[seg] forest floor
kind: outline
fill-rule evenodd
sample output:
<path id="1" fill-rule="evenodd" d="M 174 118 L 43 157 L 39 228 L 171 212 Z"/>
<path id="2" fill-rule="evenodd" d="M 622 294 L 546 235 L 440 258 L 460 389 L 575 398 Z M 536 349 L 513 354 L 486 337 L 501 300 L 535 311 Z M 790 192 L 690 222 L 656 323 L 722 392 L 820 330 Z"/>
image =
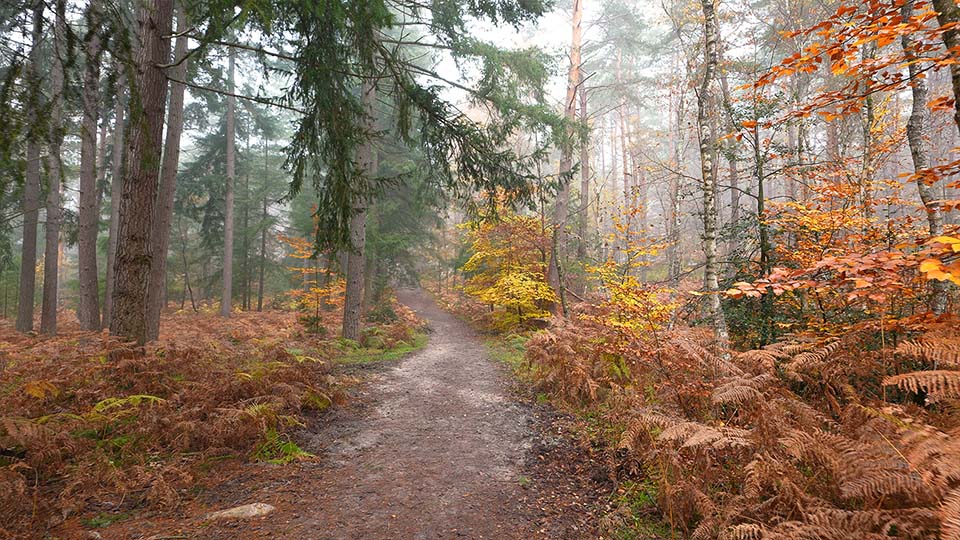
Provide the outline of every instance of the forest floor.
<path id="1" fill-rule="evenodd" d="M 604 465 L 566 434 L 570 421 L 516 392 L 508 369 L 491 358 L 480 336 L 453 315 L 443 311 L 423 291 L 401 291 L 398 298 L 430 323 L 430 337 L 427 346 L 401 360 L 349 366 L 365 380 L 353 390 L 349 404 L 318 417 L 297 435 L 297 444 L 317 458 L 281 465 L 253 463 L 231 465 L 196 489 L 197 498 L 172 514 L 136 516 L 96 531 L 92 538 L 215 539 L 485 539 L 597 539 L 597 521 L 611 488 Z M 208 519 L 210 512 L 252 503 L 267 503 L 276 509 L 262 517 L 228 520 Z"/>

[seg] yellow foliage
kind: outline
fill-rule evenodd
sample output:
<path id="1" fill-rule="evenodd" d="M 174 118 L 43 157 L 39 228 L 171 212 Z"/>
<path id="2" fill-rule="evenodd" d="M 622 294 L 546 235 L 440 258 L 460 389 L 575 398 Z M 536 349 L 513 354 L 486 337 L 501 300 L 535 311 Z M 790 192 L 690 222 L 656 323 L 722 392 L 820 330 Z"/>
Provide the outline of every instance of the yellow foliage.
<path id="1" fill-rule="evenodd" d="M 550 243 L 550 231 L 537 218 L 517 215 L 508 215 L 497 221 L 469 222 L 460 227 L 468 231 L 467 237 L 471 244 L 472 257 L 462 266 L 462 271 L 468 275 L 464 288 L 466 293 L 487 304 L 505 308 L 495 316 L 499 326 L 511 326 L 527 319 L 547 316 L 549 312 L 547 308 L 557 300 L 556 292 L 547 284 L 545 275 Z"/>

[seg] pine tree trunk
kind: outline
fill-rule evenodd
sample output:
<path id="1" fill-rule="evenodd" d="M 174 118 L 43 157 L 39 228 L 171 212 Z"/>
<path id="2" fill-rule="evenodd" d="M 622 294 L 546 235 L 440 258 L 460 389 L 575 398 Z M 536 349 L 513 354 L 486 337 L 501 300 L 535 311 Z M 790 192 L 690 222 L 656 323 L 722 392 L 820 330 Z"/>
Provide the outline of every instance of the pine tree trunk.
<path id="1" fill-rule="evenodd" d="M 717 21 L 714 0 L 700 0 L 704 19 L 704 71 L 698 94 L 698 120 L 701 169 L 704 231 L 703 236 L 703 248 L 705 256 L 704 273 L 704 285 L 708 306 L 708 314 L 717 339 L 725 343 L 728 339 L 728 333 L 719 295 L 717 248 L 716 244 L 718 220 L 716 175 L 717 171 L 716 162 L 718 146 L 717 136 L 711 125 L 712 86 L 716 73 L 718 58 L 717 48 L 718 40 Z"/>
<path id="2" fill-rule="evenodd" d="M 174 59 L 181 62 L 170 69 L 170 93 L 166 135 L 164 146 L 155 221 L 151 238 L 151 251 L 154 256 L 151 263 L 147 307 L 148 341 L 158 339 L 160 324 L 160 315 L 165 302 L 167 254 L 169 250 L 174 201 L 179 160 L 181 136 L 184 121 L 183 117 L 185 85 L 174 81 L 184 81 L 187 76 L 188 62 L 186 58 L 188 38 L 183 35 L 176 37 L 174 51 Z M 187 32 L 188 26 L 185 16 L 185 11 L 181 2 L 176 2 L 177 33 Z"/>
<path id="3" fill-rule="evenodd" d="M 99 31 L 86 32 L 84 83 L 82 102 L 83 113 L 81 127 L 81 139 L 78 248 L 79 288 L 78 318 L 82 330 L 98 330 L 101 324 L 99 300 L 99 290 L 97 260 L 97 240 L 99 225 L 99 208 L 97 198 L 96 173 L 96 138 L 99 110 L 99 94 L 100 54 Z M 98 27 L 100 17 L 98 1 L 94 0 L 88 6 L 87 21 Z"/>
<path id="4" fill-rule="evenodd" d="M 46 335 L 55 335 L 57 331 L 57 317 L 59 282 L 60 230 L 61 220 L 61 183 L 62 171 L 61 148 L 62 134 L 61 130 L 63 103 L 64 71 L 62 62 L 65 42 L 65 13 L 60 12 L 61 4 L 56 8 L 54 35 L 54 52 L 50 75 L 52 107 L 50 113 L 49 164 L 45 235 L 44 266 L 44 273 L 40 332 Z"/>
<path id="5" fill-rule="evenodd" d="M 117 93 L 114 111 L 114 125 L 112 147 L 111 178 L 111 202 L 108 237 L 108 249 L 105 273 L 104 300 L 104 306 L 102 316 L 102 327 L 110 327 L 113 303 L 114 271 L 118 235 L 119 207 L 122 195 L 123 177 L 123 156 L 125 149 L 125 117 L 126 106 L 124 97 L 125 93 L 126 79 L 124 73 L 124 66 L 118 62 L 116 67 L 120 73 L 117 82 Z"/>
<path id="6" fill-rule="evenodd" d="M 32 47 L 27 68 L 26 79 L 31 88 L 28 104 L 29 131 L 26 143 L 26 157 L 25 180 L 22 199 L 23 223 L 22 245 L 16 329 L 21 332 L 33 331 L 34 300 L 36 283 L 37 242 L 38 215 L 40 204 L 40 164 L 38 122 L 39 97 L 41 95 L 37 73 L 41 50 L 44 3 L 38 1 L 35 5 L 33 14 Z"/>
<path id="7" fill-rule="evenodd" d="M 143 7 L 138 14 L 141 37 L 136 61 L 137 75 L 133 94 L 140 102 L 130 107 L 130 132 L 124 178 L 118 215 L 118 239 L 114 269 L 113 310 L 110 323 L 110 333 L 142 344 L 146 342 L 148 337 L 146 315 L 148 280 L 152 260 L 151 239 L 154 217 L 154 209 L 159 181 L 163 125 L 167 91 L 167 79 L 161 65 L 169 62 L 172 19 L 172 0 L 153 0 L 152 5 Z"/>
<path id="8" fill-rule="evenodd" d="M 570 174 L 572 167 L 573 146 L 576 133 L 574 126 L 576 119 L 577 93 L 580 87 L 582 26 L 583 0 L 574 0 L 572 8 L 570 59 L 567 90 L 564 104 L 565 108 L 565 117 L 569 125 L 566 135 L 567 139 L 561 148 L 559 171 L 561 186 L 557 199 L 553 219 L 552 246 L 547 278 L 549 284 L 556 292 L 560 301 L 560 310 L 555 314 L 566 316 L 567 310 L 563 269 L 563 255 L 560 251 L 567 245 L 567 236 L 565 232 L 569 209 L 570 189 Z"/>
<path id="9" fill-rule="evenodd" d="M 578 230 L 577 259 L 581 262 L 587 261 L 587 249 L 589 233 L 590 201 L 591 190 L 590 181 L 590 175 L 589 150 L 590 138 L 587 134 L 579 143 L 580 153 L 579 157 L 581 173 Z M 588 124 L 587 97 L 586 87 L 583 83 L 584 78 L 582 68 L 580 75 L 581 86 L 579 90 L 580 114 L 580 122 L 585 130 Z"/>
<path id="10" fill-rule="evenodd" d="M 235 99 L 231 94 L 227 99 L 226 124 L 226 184 L 225 197 L 222 290 L 220 314 L 224 317 L 230 317 L 232 308 L 233 262 L 234 216 L 235 151 Z M 232 48 L 229 53 L 228 74 L 228 91 L 232 94 L 235 90 L 235 57 Z"/>
<path id="11" fill-rule="evenodd" d="M 366 222 L 366 209 L 367 201 L 359 201 L 349 225 L 351 245 L 347 252 L 346 285 L 342 335 L 346 339 L 359 340 L 364 290 Z M 375 129 L 375 107 L 377 92 L 375 79 L 364 79 L 362 90 L 362 99 L 369 123 L 366 130 L 372 133 Z M 368 178 L 372 178 L 376 175 L 378 166 L 377 157 L 372 141 L 368 140 L 358 151 L 358 164 Z"/>
<path id="12" fill-rule="evenodd" d="M 930 115 L 927 106 L 929 95 L 927 81 L 921 74 L 922 67 L 916 60 L 915 42 L 910 34 L 904 34 L 900 39 L 908 64 L 908 68 L 911 81 L 912 107 L 906 130 L 907 137 L 915 172 L 919 173 L 930 167 L 931 160 L 927 142 L 929 138 Z M 922 178 L 917 181 L 919 195 L 927 214 L 928 230 L 931 237 L 941 236 L 944 232 L 943 211 L 937 196 L 935 185 L 928 185 Z M 929 283 L 930 294 L 928 305 L 932 312 L 939 315 L 946 311 L 948 296 L 948 286 L 946 282 L 931 279 Z M 902 7 L 902 20 L 909 20 L 913 13 L 914 0 L 907 0 Z"/>
<path id="13" fill-rule="evenodd" d="M 266 197 L 263 198 L 263 205 L 261 230 L 260 249 L 259 274 L 258 281 L 257 304 L 257 311 L 261 312 L 263 307 L 264 287 L 265 277 L 266 255 L 268 221 L 268 202 Z"/>
<path id="14" fill-rule="evenodd" d="M 249 167 L 247 167 L 244 182 L 244 189 L 242 201 L 242 245 L 241 251 L 242 255 L 242 277 L 243 281 L 242 288 L 242 309 L 246 311 L 250 310 L 250 298 L 251 294 L 249 264 L 250 259 L 249 254 L 249 218 L 250 194 L 250 182 Z M 246 140 L 246 151 L 249 156 L 250 149 L 250 140 L 249 136 L 250 130 L 248 125 Z"/>

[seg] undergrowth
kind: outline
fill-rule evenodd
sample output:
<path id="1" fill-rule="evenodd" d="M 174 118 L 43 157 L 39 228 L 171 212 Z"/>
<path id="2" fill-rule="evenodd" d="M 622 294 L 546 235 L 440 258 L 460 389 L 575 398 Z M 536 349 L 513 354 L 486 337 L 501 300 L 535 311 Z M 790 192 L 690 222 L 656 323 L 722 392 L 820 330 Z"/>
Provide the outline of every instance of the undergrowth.
<path id="1" fill-rule="evenodd" d="M 639 305 L 632 312 L 603 299 L 576 305 L 568 319 L 551 319 L 549 328 L 490 339 L 491 355 L 507 363 L 543 397 L 579 418 L 577 430 L 586 444 L 602 448 L 616 488 L 610 499 L 612 509 L 600 522 L 602 532 L 607 538 L 773 539 L 960 539 L 960 338 L 957 317 L 910 316 L 899 320 L 865 321 L 831 335 L 796 334 L 761 349 L 742 352 L 719 349 L 707 333 L 645 315 L 658 312 Z M 443 303 L 482 323 L 481 309 L 451 291 Z"/>
<path id="2" fill-rule="evenodd" d="M 142 508 L 172 510 L 188 498 L 196 481 L 225 459 L 239 458 L 281 464 L 310 457 L 290 436 L 305 423 L 305 415 L 321 412 L 345 399 L 344 386 L 352 380 L 338 375 L 334 368 L 343 352 L 331 341 L 304 327 L 296 312 L 235 313 L 229 321 L 209 314 L 183 313 L 164 317 L 162 339 L 141 350 L 130 348 L 103 333 L 67 331 L 52 339 L 17 334 L 7 323 L 0 323 L 0 538 L 34 537 L 38 531 L 50 530 L 72 516 L 86 516 L 87 527 L 106 527 L 103 516 L 123 515 Z M 394 321 L 365 331 L 365 358 L 399 355 L 423 342 L 415 316 L 402 311 Z M 336 313 L 319 323 L 333 328 Z M 111 508 L 109 515 L 90 511 L 95 508 Z"/>

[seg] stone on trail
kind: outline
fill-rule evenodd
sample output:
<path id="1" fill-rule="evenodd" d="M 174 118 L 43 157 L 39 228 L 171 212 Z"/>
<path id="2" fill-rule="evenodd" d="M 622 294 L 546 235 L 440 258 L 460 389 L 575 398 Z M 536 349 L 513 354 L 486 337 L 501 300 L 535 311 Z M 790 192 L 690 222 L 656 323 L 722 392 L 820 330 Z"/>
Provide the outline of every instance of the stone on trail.
<path id="1" fill-rule="evenodd" d="M 236 519 L 244 519 L 258 517 L 266 515 L 275 510 L 274 506 L 264 503 L 253 503 L 211 513 L 205 518 L 209 520 Z"/>

